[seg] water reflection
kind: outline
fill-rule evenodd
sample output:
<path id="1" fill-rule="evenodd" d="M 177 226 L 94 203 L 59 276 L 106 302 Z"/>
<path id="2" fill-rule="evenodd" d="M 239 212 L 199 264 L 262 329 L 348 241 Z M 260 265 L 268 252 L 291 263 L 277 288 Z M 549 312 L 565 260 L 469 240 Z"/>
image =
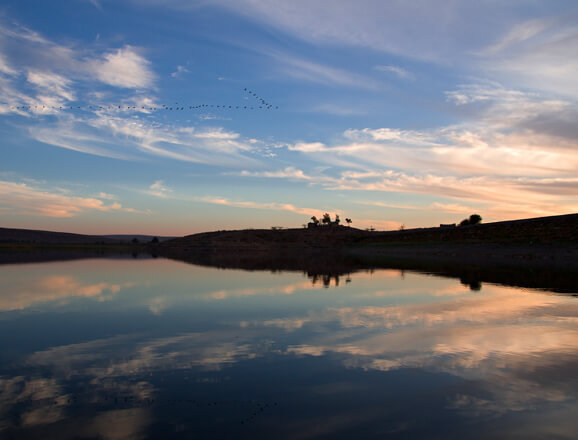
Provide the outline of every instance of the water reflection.
<path id="1" fill-rule="evenodd" d="M 487 283 L 479 290 L 459 280 L 398 269 L 372 269 L 329 273 L 330 283 L 320 282 L 319 272 L 261 272 L 204 267 L 168 260 L 129 260 L 95 259 L 61 263 L 0 266 L 0 334 L 10 336 L 0 339 L 0 433 L 8 438 L 91 438 L 120 439 L 151 438 L 434 438 L 545 437 L 572 438 L 578 427 L 573 413 L 577 411 L 578 303 L 575 297 Z"/>

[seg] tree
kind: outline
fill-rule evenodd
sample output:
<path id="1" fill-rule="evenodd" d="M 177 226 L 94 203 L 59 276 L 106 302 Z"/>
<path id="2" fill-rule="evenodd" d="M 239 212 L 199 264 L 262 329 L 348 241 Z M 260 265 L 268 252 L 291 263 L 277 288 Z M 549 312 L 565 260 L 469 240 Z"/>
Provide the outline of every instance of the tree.
<path id="1" fill-rule="evenodd" d="M 327 213 L 326 212 L 323 216 L 322 221 L 323 224 L 325 224 L 329 225 L 331 223 L 331 219 L 329 214 Z"/>
<path id="2" fill-rule="evenodd" d="M 474 225 L 478 224 L 482 222 L 482 218 L 480 215 L 476 214 L 472 214 L 468 219 L 464 219 L 461 221 L 459 225 L 461 226 Z"/>
<path id="3" fill-rule="evenodd" d="M 316 216 L 312 216 L 311 219 L 313 224 L 315 224 L 317 226 L 319 223 L 319 221 Z"/>
<path id="4" fill-rule="evenodd" d="M 335 216 L 335 224 L 338 225 L 339 225 L 340 221 L 339 215 L 337 213 Z"/>
<path id="5" fill-rule="evenodd" d="M 350 225 L 352 222 L 353 221 L 349 218 L 346 218 L 345 220 L 348 225 L 349 227 Z"/>
<path id="6" fill-rule="evenodd" d="M 478 224 L 482 222 L 482 218 L 480 215 L 476 214 L 472 214 L 469 218 L 469 224 L 472 225 Z"/>

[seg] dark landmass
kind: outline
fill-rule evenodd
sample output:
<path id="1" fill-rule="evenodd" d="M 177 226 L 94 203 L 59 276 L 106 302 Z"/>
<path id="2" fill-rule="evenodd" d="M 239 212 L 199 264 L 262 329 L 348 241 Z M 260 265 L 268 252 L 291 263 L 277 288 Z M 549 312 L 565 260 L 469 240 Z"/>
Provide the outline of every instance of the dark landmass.
<path id="1" fill-rule="evenodd" d="M 40 245 L 56 244 L 77 245 L 99 245 L 124 244 L 122 240 L 95 235 L 87 235 L 61 232 L 8 228 L 0 228 L 0 244 L 17 244 Z"/>
<path id="2" fill-rule="evenodd" d="M 320 248 L 352 246 L 361 247 L 375 247 L 409 245 L 473 244 L 516 245 L 540 245 L 555 246 L 578 245 L 578 214 L 565 215 L 489 223 L 465 226 L 420 228 L 395 231 L 367 231 L 338 225 L 324 226 L 308 229 L 285 229 L 267 230 L 251 229 L 231 231 L 219 231 L 196 234 L 168 241 L 162 246 L 167 249 L 201 248 L 222 249 L 255 249 L 285 246 L 297 247 Z"/>
<path id="3" fill-rule="evenodd" d="M 128 245 L 126 241 L 98 236 L 0 228 L 0 264 L 105 257 L 139 258 L 147 255 L 167 257 L 193 264 L 231 269 L 281 271 L 302 271 L 314 281 L 329 285 L 360 271 L 390 268 L 458 278 L 473 290 L 481 288 L 482 283 L 492 283 L 578 294 L 578 214 L 558 216 L 457 227 L 425 228 L 386 232 L 368 231 L 336 225 L 305 229 L 221 231 L 196 234 L 155 244 Z"/>
<path id="4" fill-rule="evenodd" d="M 159 242 L 163 242 L 172 239 L 179 238 L 174 236 L 157 236 L 137 234 L 117 234 L 113 235 L 106 235 L 103 237 L 119 240 L 126 242 L 131 242 L 135 239 L 142 243 L 148 243 L 152 241 L 156 238 Z"/>
<path id="5" fill-rule="evenodd" d="M 374 232 L 336 225 L 305 229 L 221 231 L 197 234 L 165 242 L 154 250 L 164 256 L 194 264 L 225 268 L 279 271 L 283 270 L 302 271 L 313 279 L 321 279 L 326 285 L 358 271 L 391 268 L 459 278 L 461 282 L 476 290 L 485 282 L 532 288 L 538 288 L 567 293 L 578 293 L 578 214 L 455 227 L 422 228 L 399 231 Z"/>
<path id="6" fill-rule="evenodd" d="M 481 265 L 507 264 L 520 266 L 578 268 L 578 214 L 565 215 L 455 227 L 422 228 L 397 231 L 377 232 L 336 225 L 303 229 L 218 231 L 191 235 L 162 243 L 157 250 L 161 255 L 178 258 L 194 253 L 245 254 L 244 258 L 250 259 L 261 253 L 272 255 L 297 252 L 307 255 L 319 253 L 337 252 L 374 258 L 380 257 L 405 260 L 470 263 Z"/>
<path id="7" fill-rule="evenodd" d="M 54 245 L 115 245 L 131 243 L 135 240 L 141 243 L 147 243 L 152 241 L 156 238 L 160 242 L 173 239 L 176 237 L 169 237 L 135 234 L 97 235 L 88 235 L 62 232 L 9 228 L 0 228 L 0 244 Z"/>

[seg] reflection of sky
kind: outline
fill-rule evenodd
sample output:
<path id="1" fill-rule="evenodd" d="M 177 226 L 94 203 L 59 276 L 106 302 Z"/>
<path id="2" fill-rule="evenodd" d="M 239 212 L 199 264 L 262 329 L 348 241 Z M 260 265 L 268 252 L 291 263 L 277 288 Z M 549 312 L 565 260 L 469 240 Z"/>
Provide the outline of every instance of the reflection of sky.
<path id="1" fill-rule="evenodd" d="M 530 427 L 544 433 L 540 420 L 555 420 L 576 406 L 578 346 L 578 303 L 575 298 L 488 284 L 473 292 L 457 280 L 389 270 L 351 274 L 351 283 L 325 288 L 299 273 L 248 272 L 197 267 L 167 260 L 100 260 L 0 267 L 0 332 L 11 337 L 0 341 L 0 431 L 64 425 L 81 407 L 98 409 L 72 428 L 78 433 L 94 432 L 104 438 L 138 438 L 163 411 L 142 402 L 183 391 L 200 396 L 221 392 L 223 396 L 268 396 L 290 405 L 291 396 L 309 396 L 313 402 L 337 399 L 349 422 L 319 415 L 317 422 L 330 435 L 354 425 L 373 426 L 383 415 L 380 408 L 399 394 L 389 394 L 357 402 L 368 407 L 358 414 L 345 404 L 365 386 L 388 389 L 411 374 L 417 377 L 407 391 L 408 396 L 422 394 L 426 376 L 439 409 L 468 420 L 499 420 L 491 426 L 512 432 L 515 417 L 528 422 L 528 414 L 534 412 Z M 295 409 L 291 434 L 307 433 L 311 424 Z M 123 406 L 110 406 L 109 396 L 130 396 Z M 566 426 L 575 422 L 567 420 L 557 428 L 564 439 Z M 390 429 L 408 430 L 413 425 L 401 423 Z M 228 382 L 231 394 L 220 387 Z"/>

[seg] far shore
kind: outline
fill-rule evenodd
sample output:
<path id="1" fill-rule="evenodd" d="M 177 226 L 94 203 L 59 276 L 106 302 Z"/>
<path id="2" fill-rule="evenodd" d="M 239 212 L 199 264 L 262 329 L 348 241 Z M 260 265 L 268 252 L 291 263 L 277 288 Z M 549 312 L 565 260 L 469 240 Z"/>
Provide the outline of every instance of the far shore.
<path id="1" fill-rule="evenodd" d="M 567 269 L 578 268 L 578 214 L 565 215 L 462 226 L 440 225 L 440 227 L 420 228 L 395 231 L 369 231 L 336 224 L 311 228 L 284 229 L 280 228 L 206 232 L 173 239 L 142 239 L 123 240 L 109 236 L 86 235 L 57 232 L 0 228 L 0 252 L 6 261 L 18 254 L 33 253 L 39 250 L 50 251 L 56 254 L 70 251 L 80 254 L 134 253 L 147 252 L 157 255 L 179 258 L 188 254 L 239 254 L 250 260 L 252 254 L 271 255 L 300 254 L 309 259 L 331 253 L 370 258 L 463 263 L 481 265 L 501 265 L 532 267 L 555 267 Z"/>

